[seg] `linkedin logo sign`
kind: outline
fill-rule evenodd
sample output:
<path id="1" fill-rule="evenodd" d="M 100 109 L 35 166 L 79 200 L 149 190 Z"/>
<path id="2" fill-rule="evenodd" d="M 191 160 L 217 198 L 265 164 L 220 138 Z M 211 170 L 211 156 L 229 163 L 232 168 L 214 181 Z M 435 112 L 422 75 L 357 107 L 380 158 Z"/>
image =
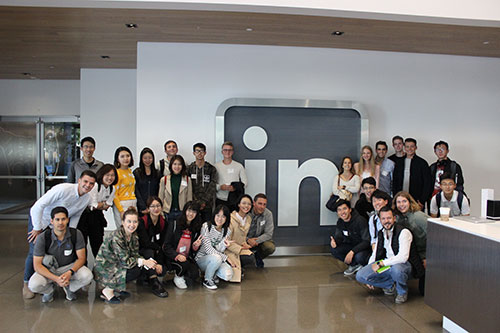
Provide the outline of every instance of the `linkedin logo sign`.
<path id="1" fill-rule="evenodd" d="M 329 238 L 337 219 L 336 215 L 324 207 L 332 191 L 333 182 L 343 156 L 350 156 L 356 161 L 359 157 L 360 146 L 368 141 L 368 123 L 359 105 L 349 102 L 301 100 L 231 99 L 222 103 L 217 113 L 216 124 L 216 135 L 217 161 L 221 161 L 220 146 L 226 140 L 232 141 L 235 147 L 234 159 L 245 166 L 249 184 L 245 191 L 253 197 L 256 193 L 263 192 L 268 196 L 268 207 L 273 213 L 275 220 L 275 233 L 274 238 L 278 246 L 311 246 L 328 244 Z"/>

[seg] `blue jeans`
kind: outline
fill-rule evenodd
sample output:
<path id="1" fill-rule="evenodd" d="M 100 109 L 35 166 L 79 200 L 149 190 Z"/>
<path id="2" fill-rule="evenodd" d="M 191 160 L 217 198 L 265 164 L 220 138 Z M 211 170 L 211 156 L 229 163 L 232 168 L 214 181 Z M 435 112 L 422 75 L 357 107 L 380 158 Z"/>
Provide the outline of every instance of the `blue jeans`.
<path id="1" fill-rule="evenodd" d="M 232 268 L 227 262 L 223 262 L 221 257 L 218 255 L 205 255 L 197 260 L 198 267 L 205 272 L 205 280 L 213 280 L 215 274 L 222 280 L 228 281 L 232 278 L 233 272 Z"/>
<path id="2" fill-rule="evenodd" d="M 33 257 L 34 246 L 34 242 L 29 242 L 29 249 L 25 262 L 24 278 L 24 282 L 28 282 L 33 274 L 34 274 Z M 28 234 L 33 230 L 32 219 L 31 221 L 31 216 L 29 216 L 28 227 Z"/>
<path id="3" fill-rule="evenodd" d="M 348 252 L 352 250 L 353 246 L 349 244 L 344 244 L 340 245 L 335 248 L 330 248 L 331 252 L 332 255 L 337 259 L 343 262 Z M 371 250 L 367 249 L 356 253 L 353 257 L 352 261 L 350 265 L 353 266 L 358 264 L 361 265 L 366 265 L 371 254 Z"/>
<path id="4" fill-rule="evenodd" d="M 390 289 L 395 282 L 396 284 L 396 290 L 398 295 L 402 295 L 408 292 L 407 280 L 409 279 L 411 272 L 411 264 L 408 262 L 400 264 L 392 265 L 390 269 L 385 271 L 381 273 L 374 272 L 371 267 L 371 263 L 367 265 L 362 268 L 357 272 L 356 277 L 357 281 L 363 284 L 366 284 L 385 289 Z"/>

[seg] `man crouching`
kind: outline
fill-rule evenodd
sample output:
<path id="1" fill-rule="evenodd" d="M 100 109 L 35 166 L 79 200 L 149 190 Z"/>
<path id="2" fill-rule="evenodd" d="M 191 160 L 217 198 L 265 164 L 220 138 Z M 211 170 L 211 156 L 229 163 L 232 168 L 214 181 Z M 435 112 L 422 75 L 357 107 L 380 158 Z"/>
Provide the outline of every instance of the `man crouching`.
<path id="1" fill-rule="evenodd" d="M 408 295 L 408 290 L 407 281 L 411 276 L 420 277 L 424 272 L 421 260 L 412 241 L 413 237 L 409 229 L 395 223 L 395 217 L 392 209 L 387 206 L 380 210 L 379 215 L 383 228 L 379 232 L 375 246 L 375 250 L 369 260 L 369 264 L 360 269 L 357 273 L 356 278 L 358 282 L 365 284 L 371 289 L 375 287 L 382 288 L 386 295 L 392 295 L 396 294 L 395 303 L 400 304 L 406 302 Z"/>
<path id="2" fill-rule="evenodd" d="M 35 293 L 42 293 L 42 303 L 53 302 L 54 287 L 54 283 L 63 288 L 67 300 L 72 301 L 76 299 L 75 292 L 92 281 L 93 276 L 91 271 L 84 265 L 86 261 L 85 246 L 84 240 L 80 231 L 69 227 L 68 209 L 62 207 L 55 207 L 51 212 L 51 219 L 52 229 L 48 228 L 37 239 L 34 249 L 34 261 L 33 259 L 35 273 L 30 279 L 28 285 L 30 290 Z"/>

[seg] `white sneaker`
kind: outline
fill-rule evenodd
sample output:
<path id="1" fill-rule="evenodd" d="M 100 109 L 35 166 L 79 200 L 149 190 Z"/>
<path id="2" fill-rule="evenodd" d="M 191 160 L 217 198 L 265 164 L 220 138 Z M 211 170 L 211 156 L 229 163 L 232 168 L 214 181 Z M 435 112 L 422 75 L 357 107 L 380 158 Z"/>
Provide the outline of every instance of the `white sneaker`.
<path id="1" fill-rule="evenodd" d="M 187 289 L 187 286 L 184 277 L 175 275 L 173 281 L 176 287 L 180 289 Z"/>

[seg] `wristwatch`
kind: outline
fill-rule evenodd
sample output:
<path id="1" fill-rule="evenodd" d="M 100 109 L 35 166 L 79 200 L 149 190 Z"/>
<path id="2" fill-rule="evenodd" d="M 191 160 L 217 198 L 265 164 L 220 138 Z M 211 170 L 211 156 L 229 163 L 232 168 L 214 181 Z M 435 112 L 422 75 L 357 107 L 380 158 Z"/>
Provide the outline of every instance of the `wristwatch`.
<path id="1" fill-rule="evenodd" d="M 72 274 L 73 276 L 75 273 L 75 271 L 73 269 L 69 269 L 69 270 Z"/>

